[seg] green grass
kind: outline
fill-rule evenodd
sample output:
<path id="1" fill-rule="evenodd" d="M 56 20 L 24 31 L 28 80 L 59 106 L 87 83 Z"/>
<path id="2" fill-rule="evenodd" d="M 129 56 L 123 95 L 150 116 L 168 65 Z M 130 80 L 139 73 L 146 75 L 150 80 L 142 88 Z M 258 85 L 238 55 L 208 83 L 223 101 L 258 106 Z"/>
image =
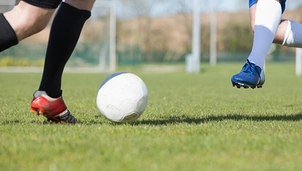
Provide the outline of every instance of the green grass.
<path id="1" fill-rule="evenodd" d="M 300 170 L 302 161 L 301 145 L 302 141 L 302 86 L 302 78 L 296 77 L 293 63 L 267 64 L 266 69 L 267 76 L 265 86 L 261 89 L 236 89 L 231 86 L 230 77 L 241 69 L 242 64 L 223 64 L 213 67 L 203 64 L 201 74 L 171 73 L 149 73 L 132 70 L 145 81 L 149 90 L 149 101 L 146 111 L 136 122 L 127 124 L 114 124 L 103 118 L 99 113 L 95 104 L 97 88 L 107 74 L 85 74 L 65 73 L 63 79 L 64 98 L 67 106 L 81 122 L 75 125 L 63 125 L 46 123 L 44 117 L 34 115 L 29 112 L 29 104 L 31 100 L 33 91 L 37 88 L 41 77 L 41 73 L 0 73 L 0 170 L 52 170 L 72 171 L 77 170 L 117 170 L 126 171 L 157 170 L 161 171 L 228 170 Z"/>

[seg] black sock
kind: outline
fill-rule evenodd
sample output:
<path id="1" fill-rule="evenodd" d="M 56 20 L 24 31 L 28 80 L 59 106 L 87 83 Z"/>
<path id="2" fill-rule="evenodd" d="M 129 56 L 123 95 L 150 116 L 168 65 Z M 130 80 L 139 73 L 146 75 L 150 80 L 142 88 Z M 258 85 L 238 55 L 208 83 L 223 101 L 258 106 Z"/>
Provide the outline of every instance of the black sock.
<path id="1" fill-rule="evenodd" d="M 45 60 L 45 64 L 42 78 L 39 89 L 45 91 L 51 97 L 58 97 L 62 95 L 61 86 L 61 81 L 63 72 L 65 65 L 69 59 L 77 43 L 81 33 L 83 26 L 85 22 L 91 15 L 90 11 L 82 10 L 73 7 L 68 4 L 63 2 L 60 7 L 53 21 L 50 33 L 46 55 Z"/>
<path id="2" fill-rule="evenodd" d="M 6 49 L 19 43 L 18 42 L 17 36 L 15 32 L 2 13 L 0 15 L 0 52 L 1 52 Z"/>

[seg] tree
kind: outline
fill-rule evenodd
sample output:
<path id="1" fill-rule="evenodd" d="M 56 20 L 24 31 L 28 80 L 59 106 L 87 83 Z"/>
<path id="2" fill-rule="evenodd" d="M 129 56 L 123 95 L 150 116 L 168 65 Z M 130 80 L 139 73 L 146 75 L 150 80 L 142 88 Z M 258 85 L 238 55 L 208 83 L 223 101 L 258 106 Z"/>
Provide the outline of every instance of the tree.
<path id="1" fill-rule="evenodd" d="M 138 34 L 139 39 L 139 43 L 143 49 L 147 52 L 146 55 L 147 60 L 152 58 L 151 53 L 147 53 L 149 52 L 153 49 L 152 46 L 151 42 L 152 22 L 152 12 L 156 6 L 161 4 L 163 2 L 160 0 L 120 0 L 120 2 L 123 6 L 123 8 L 124 8 L 130 11 L 130 13 L 129 11 L 130 16 L 135 16 L 135 18 L 138 18 L 138 22 L 139 32 L 134 34 Z"/>

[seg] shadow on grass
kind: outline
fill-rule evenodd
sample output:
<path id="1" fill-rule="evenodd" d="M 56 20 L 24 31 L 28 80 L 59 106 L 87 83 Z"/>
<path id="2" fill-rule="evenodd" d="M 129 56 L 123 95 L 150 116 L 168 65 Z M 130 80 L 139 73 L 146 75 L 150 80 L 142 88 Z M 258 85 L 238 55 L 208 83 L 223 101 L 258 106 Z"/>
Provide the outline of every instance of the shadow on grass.
<path id="1" fill-rule="evenodd" d="M 185 115 L 173 116 L 166 118 L 161 119 L 139 120 L 135 122 L 129 123 L 127 124 L 134 125 L 165 125 L 181 123 L 195 124 L 199 124 L 207 122 L 215 122 L 227 120 L 242 121 L 240 120 L 253 121 L 261 122 L 266 121 L 301 121 L 302 119 L 302 115 L 300 112 L 299 114 L 285 115 L 262 116 L 252 116 L 236 114 L 223 115 L 219 116 L 212 116 L 196 117 L 192 117 Z M 23 124 L 27 122 L 28 121 L 18 120 L 9 120 L 4 121 L 0 121 L 0 125 L 6 125 Z M 79 121 L 78 124 L 89 125 L 99 124 L 103 124 L 103 121 L 93 120 L 89 120 L 85 121 Z M 45 120 L 45 121 L 32 120 L 30 123 L 46 125 L 51 124 L 56 124 L 58 123 L 50 122 Z M 114 125 L 120 125 L 117 123 L 111 123 Z"/>
<path id="2" fill-rule="evenodd" d="M 250 116 L 237 114 L 233 114 L 218 116 L 209 116 L 192 118 L 192 117 L 184 115 L 176 116 L 172 116 L 167 119 L 149 120 L 143 120 L 131 123 L 133 125 L 139 125 L 143 124 L 150 125 L 165 125 L 181 123 L 196 124 L 198 124 L 208 122 L 215 122 L 227 120 L 242 121 L 240 120 L 255 121 L 261 122 L 264 121 L 301 121 L 302 119 L 302 114 L 300 113 L 298 114 L 288 115 L 284 115 L 264 116 Z"/>
<path id="3" fill-rule="evenodd" d="M 32 120 L 28 122 L 29 121 L 23 120 L 7 120 L 3 121 L 0 121 L 0 125 L 18 125 L 30 123 L 33 124 L 46 125 L 57 124 L 59 124 L 51 121 L 44 120 L 46 121 L 35 120 Z"/>

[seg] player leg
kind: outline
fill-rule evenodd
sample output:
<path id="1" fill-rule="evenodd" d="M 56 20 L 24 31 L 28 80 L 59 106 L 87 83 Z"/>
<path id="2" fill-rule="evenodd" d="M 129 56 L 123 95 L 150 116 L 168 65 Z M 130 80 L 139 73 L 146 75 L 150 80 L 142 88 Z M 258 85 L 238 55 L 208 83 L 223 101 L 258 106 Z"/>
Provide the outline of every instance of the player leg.
<path id="1" fill-rule="evenodd" d="M 16 45 L 20 41 L 44 29 L 50 20 L 53 13 L 55 9 L 45 8 L 40 8 L 28 3 L 24 1 L 20 1 L 12 10 L 2 14 L 0 14 L 0 52 L 12 46 Z"/>
<path id="2" fill-rule="evenodd" d="M 292 20 L 282 20 L 278 28 L 274 41 L 274 43 L 279 44 L 285 46 L 291 47 L 302 48 L 302 24 L 294 21 Z"/>
<path id="3" fill-rule="evenodd" d="M 63 72 L 65 65 L 69 59 L 77 43 L 81 33 L 83 27 L 86 20 L 90 17 L 91 13 L 90 12 L 93 6 L 95 0 L 65 0 L 61 5 L 58 10 L 56 14 L 53 22 L 51 28 L 47 50 L 46 54 L 44 70 L 39 88 L 34 94 L 34 98 L 42 95 L 50 97 L 53 101 L 62 99 L 61 83 L 62 77 Z M 45 115 L 49 119 L 58 122 L 76 123 L 76 119 L 72 116 L 62 100 L 64 107 L 58 112 L 48 112 L 43 111 L 41 114 Z M 33 112 L 40 109 L 33 107 L 33 102 L 35 105 L 35 101 L 33 101 L 32 106 Z"/>
<path id="4" fill-rule="evenodd" d="M 234 75 L 231 79 L 233 86 L 239 87 L 250 88 L 261 87 L 265 80 L 261 80 L 261 72 L 264 76 L 263 70 L 265 59 L 268 52 L 274 39 L 276 33 L 281 20 L 281 16 L 284 9 L 284 7 L 279 1 L 273 0 L 259 0 L 259 1 L 251 5 L 250 10 L 251 14 L 255 13 L 255 15 L 251 15 L 251 21 L 254 26 L 254 40 L 252 49 L 246 63 L 243 67 L 240 73 Z"/>
<path id="5" fill-rule="evenodd" d="M 280 23 L 277 30 L 273 43 L 279 44 L 285 46 L 292 47 L 296 47 L 301 48 L 302 46 L 302 24 L 294 21 L 293 20 L 283 19 Z M 252 30 L 254 31 L 255 15 L 256 10 L 256 6 L 254 6 L 250 8 L 250 18 Z M 281 1 L 282 5 L 283 11 L 285 8 L 285 0 Z"/>

